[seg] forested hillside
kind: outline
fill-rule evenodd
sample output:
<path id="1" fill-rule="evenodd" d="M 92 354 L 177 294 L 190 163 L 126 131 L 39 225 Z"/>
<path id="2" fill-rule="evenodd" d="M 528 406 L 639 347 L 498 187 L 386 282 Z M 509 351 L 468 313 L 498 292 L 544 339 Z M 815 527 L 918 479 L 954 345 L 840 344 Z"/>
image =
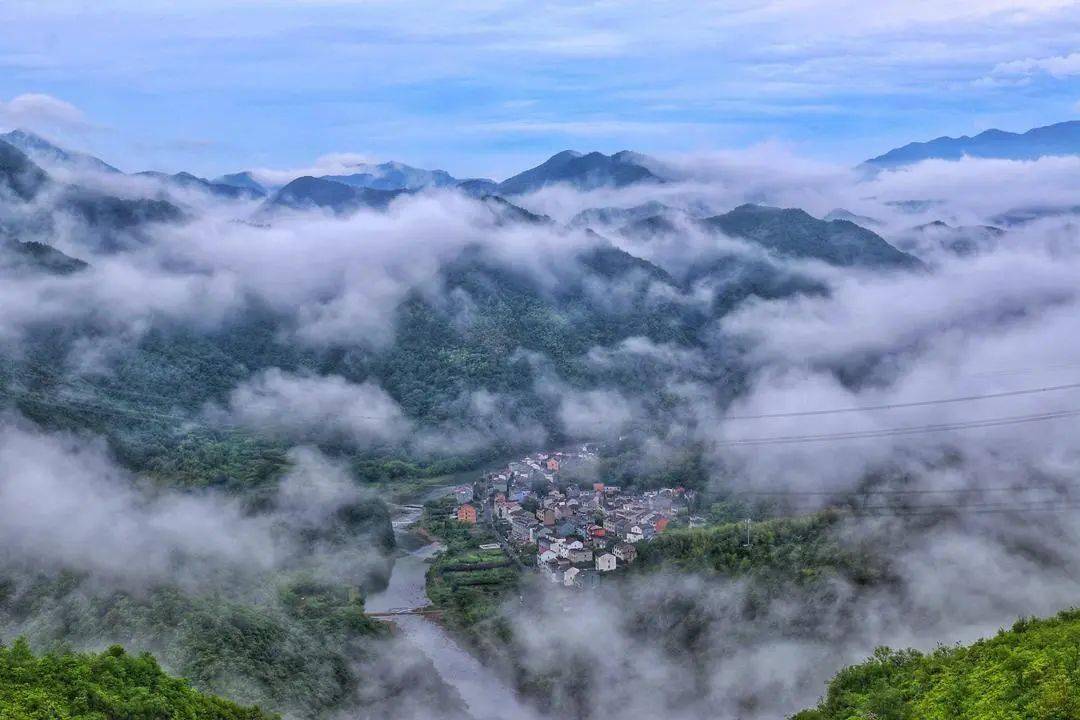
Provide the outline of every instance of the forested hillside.
<path id="1" fill-rule="evenodd" d="M 133 720 L 271 720 L 276 717 L 255 707 L 247 708 L 193 690 L 187 682 L 167 676 L 150 655 L 129 656 L 120 646 L 114 646 L 100 654 L 52 653 L 35 657 L 24 640 L 19 640 L 9 647 L 0 646 L 0 717 L 16 720 L 109 720 L 122 718 Z"/>
<path id="2" fill-rule="evenodd" d="M 844 535 L 844 517 L 841 513 L 825 512 L 816 515 L 780 519 L 752 523 L 749 530 L 744 522 L 732 522 L 701 528 L 670 530 L 639 546 L 639 561 L 634 569 L 640 572 L 666 571 L 705 574 L 724 577 L 748 577 L 775 582 L 803 584 L 826 580 L 831 576 L 841 576 L 857 584 L 871 584 L 881 581 L 885 566 L 882 558 L 874 555 L 872 544 L 852 542 L 853 537 Z"/>
<path id="3" fill-rule="evenodd" d="M 385 626 L 365 618 L 361 601 L 351 600 L 348 590 L 302 581 L 280 587 L 275 603 L 230 598 L 223 593 L 201 596 L 173 586 L 135 594 L 116 592 L 98 595 L 92 579 L 68 575 L 30 579 L 8 573 L 0 596 L 0 620 L 15 632 L 24 632 L 37 647 L 53 648 L 94 646 L 104 638 L 137 650 L 153 652 L 171 671 L 191 681 L 196 688 L 306 717 L 317 717 L 352 700 L 355 692 L 375 678 L 364 677 L 363 662 L 377 654 L 376 642 L 385 636 Z"/>
<path id="4" fill-rule="evenodd" d="M 792 720 L 847 720 L 872 717 L 884 720 L 1069 720 L 1080 716 L 1080 611 L 1070 610 L 1049 619 L 1022 619 L 994 637 L 966 646 L 947 646 L 928 653 L 880 648 L 864 663 L 844 669 L 830 682 L 825 696 L 817 707 L 795 714 Z"/>
<path id="5" fill-rule="evenodd" d="M 875 234 L 849 223 L 820 221 L 800 211 L 748 205 L 699 223 L 705 233 L 729 232 L 753 249 L 707 248 L 688 264 L 648 253 L 636 255 L 586 228 L 566 227 L 493 195 L 478 200 L 459 198 L 454 212 L 471 218 L 466 233 L 438 255 L 423 274 L 404 282 L 380 316 L 387 337 L 374 339 L 340 331 L 306 341 L 312 313 L 337 312 L 333 274 L 326 289 L 317 289 L 307 316 L 264 291 L 238 290 L 231 310 L 210 323 L 155 309 L 134 327 L 116 326 L 114 307 L 52 320 L 46 312 L 12 328 L 20 342 L 0 346 L 0 401 L 49 429 L 87 430 L 105 437 L 123 464 L 170 485 L 251 488 L 280 476 L 284 449 L 301 441 L 352 462 L 358 473 L 376 480 L 407 474 L 437 474 L 543 441 L 555 443 L 600 432 L 590 425 L 566 421 L 566 397 L 591 392 L 634 397 L 638 424 L 651 431 L 664 428 L 671 410 L 684 401 L 671 383 L 690 381 L 712 386 L 721 404 L 738 390 L 741 346 L 718 333 L 717 320 L 753 299 L 828 294 L 826 284 L 789 263 L 792 258 L 881 270 L 911 269 L 919 264 Z M 0 180 L 13 194 L 0 223 L 19 282 L 65 289 L 70 278 L 115 271 L 129 256 L 160 253 L 161 272 L 179 283 L 200 282 L 208 261 L 162 239 L 211 211 L 238 215 L 222 231 L 247 233 L 239 263 L 222 270 L 238 274 L 297 217 L 287 214 L 255 222 L 242 214 L 251 210 L 210 193 L 205 208 L 193 199 L 199 184 L 176 196 L 176 183 L 153 174 L 142 178 L 165 183 L 153 197 L 121 196 L 56 180 L 13 146 L 4 144 Z M 413 431 L 361 439 L 309 425 L 280 432 L 232 417 L 231 393 L 268 371 L 378 386 Z M 66 224 L 74 224 L 71 257 L 48 245 Z M 367 269 L 362 253 L 345 253 L 339 261 Z M 316 181 L 346 194 L 362 191 L 324 179 Z M 544 242 L 516 246 L 525 232 L 538 234 Z M 672 356 L 701 358 L 674 371 Z"/>

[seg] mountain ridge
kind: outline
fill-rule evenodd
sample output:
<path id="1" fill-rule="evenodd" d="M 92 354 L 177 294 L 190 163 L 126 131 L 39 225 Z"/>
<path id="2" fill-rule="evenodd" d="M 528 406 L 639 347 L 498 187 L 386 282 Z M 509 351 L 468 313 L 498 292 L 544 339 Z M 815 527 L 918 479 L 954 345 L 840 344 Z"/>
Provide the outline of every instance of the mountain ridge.
<path id="1" fill-rule="evenodd" d="M 958 160 L 964 157 L 995 159 L 1030 160 L 1051 156 L 1080 154 L 1080 121 L 1067 121 L 1033 128 L 1022 133 L 1015 133 L 991 128 L 972 136 L 964 135 L 959 137 L 943 136 L 925 142 L 912 142 L 865 161 L 861 166 L 870 169 L 884 169 L 900 167 L 929 159 Z"/>
<path id="2" fill-rule="evenodd" d="M 76 170 L 88 170 L 112 174 L 123 174 L 119 169 L 95 156 L 85 153 L 65 149 L 29 130 L 18 128 L 0 135 L 0 139 L 19 149 L 39 165 L 59 165 Z"/>
<path id="3" fill-rule="evenodd" d="M 558 184 L 567 184 L 579 190 L 589 190 L 604 187 L 623 187 L 641 182 L 661 183 L 665 181 L 641 164 L 645 156 L 627 151 L 620 151 L 609 156 L 596 151 L 583 154 L 572 150 L 566 150 L 552 156 L 543 163 L 504 180 L 498 186 L 499 193 L 511 195 L 523 194 Z"/>

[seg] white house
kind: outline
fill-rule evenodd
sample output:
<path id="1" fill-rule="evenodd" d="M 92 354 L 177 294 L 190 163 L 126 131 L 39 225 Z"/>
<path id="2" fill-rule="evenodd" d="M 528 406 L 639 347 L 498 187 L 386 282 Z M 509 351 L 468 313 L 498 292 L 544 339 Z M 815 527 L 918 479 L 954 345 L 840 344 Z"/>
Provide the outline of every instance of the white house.
<path id="1" fill-rule="evenodd" d="M 563 584 L 567 587 L 573 587 L 577 576 L 581 571 L 575 567 L 571 567 L 566 569 L 563 575 Z"/>
<path id="2" fill-rule="evenodd" d="M 572 551 L 581 551 L 584 547 L 583 543 L 579 540 L 574 539 L 568 542 L 565 541 L 557 545 L 551 547 L 555 550 L 559 557 L 569 558 Z"/>
<path id="3" fill-rule="evenodd" d="M 538 555 L 538 563 L 547 563 L 555 560 L 559 556 L 553 551 L 549 549 L 542 552 Z"/>
<path id="4" fill-rule="evenodd" d="M 601 572 L 607 572 L 615 570 L 617 561 L 615 556 L 610 553 L 604 553 L 595 558 L 596 569 Z"/>

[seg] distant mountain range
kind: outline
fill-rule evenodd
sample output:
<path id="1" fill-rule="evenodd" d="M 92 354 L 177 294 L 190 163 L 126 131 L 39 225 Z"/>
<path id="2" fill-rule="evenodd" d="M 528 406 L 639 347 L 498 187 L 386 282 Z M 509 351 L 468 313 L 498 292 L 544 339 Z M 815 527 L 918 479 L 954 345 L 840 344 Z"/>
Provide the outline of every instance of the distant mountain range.
<path id="1" fill-rule="evenodd" d="M 964 157 L 1032 160 L 1047 156 L 1080 154 L 1080 121 L 1069 121 L 1032 129 L 1023 133 L 1015 133 L 991 129 L 974 136 L 942 137 L 926 142 L 913 142 L 866 161 L 863 166 L 870 169 L 884 169 L 898 167 L 929 159 L 957 160 Z"/>
<path id="2" fill-rule="evenodd" d="M 36 163 L 47 168 L 62 167 L 73 170 L 85 170 L 109 173 L 120 173 L 120 170 L 98 158 L 88 154 L 63 149 L 40 136 L 27 130 L 18 129 L 0 135 L 0 140 L 20 150 Z"/>
<path id="3" fill-rule="evenodd" d="M 124 174 L 119 169 L 95 156 L 62 148 L 43 137 L 27 130 L 18 129 L 0 135 L 0 141 L 19 150 L 37 165 L 46 170 L 59 170 L 88 171 L 110 174 Z M 268 192 L 252 180 L 247 186 L 237 180 L 230 182 L 211 181 L 186 172 L 171 174 L 153 171 L 142 171 L 133 176 L 150 178 L 178 188 L 201 190 L 221 198 L 236 199 L 255 199 L 266 196 Z"/>
<path id="4" fill-rule="evenodd" d="M 443 171 L 424 170 L 399 163 L 357 166 L 361 172 L 346 175 L 296 178 L 266 197 L 251 219 L 265 221 L 281 210 L 323 209 L 342 215 L 362 209 L 385 210 L 396 197 L 431 187 L 458 188 L 482 201 L 496 224 L 544 224 L 559 228 L 551 218 L 534 213 L 505 199 L 562 183 L 577 190 L 626 186 L 637 183 L 661 184 L 666 180 L 651 170 L 659 166 L 646 156 L 626 151 L 610 154 L 563 151 L 540 165 L 499 183 L 481 179 L 461 181 Z M 799 210 L 748 204 L 718 216 L 675 208 L 655 200 L 631 207 L 601 207 L 584 210 L 570 220 L 567 228 L 582 229 L 608 237 L 620 236 L 640 240 L 676 235 L 691 226 L 703 232 L 741 239 L 758 245 L 776 257 L 819 260 L 833 265 L 884 268 L 919 268 L 922 263 L 869 229 L 876 221 L 837 209 L 821 220 Z M 108 239 L 108 247 L 122 248 L 130 244 L 123 237 L 147 223 L 181 221 L 188 211 L 160 197 L 127 199 L 72 185 L 63 185 L 52 197 L 53 210 L 74 214 Z M 248 171 L 208 180 L 184 172 L 172 174 L 145 172 L 135 174 L 178 188 L 201 191 L 225 199 L 255 200 L 268 190 Z M 28 154 L 5 142 L 0 142 L 0 183 L 21 200 L 34 200 L 45 186 L 58 185 Z M 915 234 L 920 238 L 931 235 L 956 252 L 968 252 L 968 236 L 981 235 L 966 228 L 951 233 L 944 228 L 928 228 Z M 14 136 L 56 162 L 75 155 L 21 131 Z M 912 250 L 925 244 L 911 242 Z M 42 223 L 52 220 L 45 212 Z"/>
<path id="5" fill-rule="evenodd" d="M 121 198 L 93 189 L 57 181 L 19 149 L 0 140 L 0 196 L 7 194 L 28 204 L 33 203 L 31 211 L 11 217 L 0 215 L 0 233 L 7 236 L 17 236 L 23 232 L 46 233 L 55 227 L 56 215 L 65 215 L 78 219 L 93 231 L 103 249 L 119 249 L 128 245 L 143 225 L 160 222 L 178 222 L 186 217 L 185 212 L 169 201 L 156 198 Z M 42 257 L 33 247 L 23 250 Z"/>
<path id="6" fill-rule="evenodd" d="M 427 170 L 396 162 L 354 165 L 356 172 L 320 176 L 316 179 L 362 189 L 414 192 L 430 188 L 456 188 L 473 197 L 483 197 L 487 195 L 518 195 L 561 184 L 580 190 L 589 190 L 604 187 L 621 187 L 640 182 L 664 182 L 650 167 L 657 166 L 654 160 L 638 153 L 623 151 L 608 156 L 595 151 L 587 154 L 567 150 L 556 154 L 541 164 L 501 182 L 485 178 L 459 179 L 442 170 Z M 211 182 L 269 193 L 267 187 L 257 181 L 250 170 L 221 176 Z"/>
<path id="7" fill-rule="evenodd" d="M 620 188 L 637 183 L 661 183 L 667 180 L 658 174 L 656 161 L 639 153 L 623 151 L 608 155 L 598 152 L 583 153 L 565 149 L 541 164 L 500 182 L 485 178 L 458 179 L 442 169 L 428 170 L 393 161 L 376 164 L 360 163 L 349 167 L 356 172 L 297 178 L 283 186 L 269 186 L 258 180 L 252 170 L 226 174 L 210 180 L 185 171 L 172 174 L 154 171 L 137 172 L 135 176 L 151 178 L 179 189 L 204 191 L 218 198 L 244 200 L 270 198 L 270 205 L 310 205 L 342 209 L 352 206 L 378 206 L 385 198 L 377 192 L 413 192 L 433 188 L 456 188 L 473 197 L 521 195 L 556 185 L 564 185 L 577 190 L 590 190 L 606 187 Z M 30 131 L 19 129 L 0 135 L 0 140 L 18 149 L 44 169 L 65 169 L 121 174 L 117 168 L 94 156 L 65 149 Z M 379 191 L 374 193 L 350 193 L 319 183 L 312 183 L 312 179 L 360 190 Z"/>
<path id="8" fill-rule="evenodd" d="M 153 171 L 144 171 L 135 174 L 139 176 L 155 179 L 178 188 L 199 190 L 210 193 L 215 196 L 230 199 L 257 199 L 266 196 L 266 192 L 263 188 L 244 187 L 232 184 L 221 183 L 205 179 L 186 172 L 171 174 Z"/>
<path id="9" fill-rule="evenodd" d="M 576 190 L 593 190 L 606 187 L 619 188 L 641 183 L 661 184 L 673 179 L 661 163 L 643 154 L 625 150 L 610 154 L 564 150 L 538 165 L 499 182 L 484 178 L 460 179 L 443 170 L 418 168 L 400 162 L 360 163 L 348 167 L 353 171 L 314 178 L 357 189 L 413 192 L 431 188 L 456 189 L 477 198 L 489 195 L 516 196 L 561 184 Z M 913 142 L 865 161 L 860 167 L 872 171 L 900 167 L 929 159 L 957 160 L 966 157 L 1029 160 L 1047 156 L 1080 154 L 1080 121 L 1068 121 L 1017 133 L 991 129 L 973 136 L 943 137 L 925 142 Z M 210 180 L 185 172 L 171 174 L 147 171 L 136 173 L 184 189 L 199 189 L 220 198 L 248 200 L 271 197 L 289 185 L 266 185 L 251 170 L 227 174 Z M 46 170 L 60 168 L 118 174 L 122 171 L 93 155 L 65 149 L 30 131 L 19 129 L 0 135 L 0 140 L 18 149 Z M 336 191 L 339 198 L 352 197 L 361 204 L 378 203 L 377 196 L 349 195 Z M 306 179 L 307 191 L 329 198 L 329 188 L 318 193 Z M 297 196 L 294 188 L 285 197 Z"/>

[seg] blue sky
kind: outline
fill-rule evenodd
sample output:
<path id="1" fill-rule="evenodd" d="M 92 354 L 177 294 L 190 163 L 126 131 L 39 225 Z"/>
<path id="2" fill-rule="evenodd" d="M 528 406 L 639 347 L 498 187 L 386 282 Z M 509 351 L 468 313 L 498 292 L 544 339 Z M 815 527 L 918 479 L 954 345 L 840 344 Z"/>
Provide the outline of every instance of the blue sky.
<path id="1" fill-rule="evenodd" d="M 364 0 L 68 2 L 63 0 L 5 0 L 0 6 L 0 126 L 29 125 L 76 147 L 92 150 L 125 169 L 190 170 L 209 175 L 252 167 L 305 167 L 324 154 L 347 152 L 445 169 L 456 175 L 503 177 L 565 148 L 610 151 L 627 148 L 659 154 L 728 149 L 778 141 L 807 156 L 853 163 L 910 140 L 977 132 L 990 126 L 1014 130 L 1080 117 L 1080 4 L 1058 0 L 853 1 L 849 0 L 571 2 Z"/>

